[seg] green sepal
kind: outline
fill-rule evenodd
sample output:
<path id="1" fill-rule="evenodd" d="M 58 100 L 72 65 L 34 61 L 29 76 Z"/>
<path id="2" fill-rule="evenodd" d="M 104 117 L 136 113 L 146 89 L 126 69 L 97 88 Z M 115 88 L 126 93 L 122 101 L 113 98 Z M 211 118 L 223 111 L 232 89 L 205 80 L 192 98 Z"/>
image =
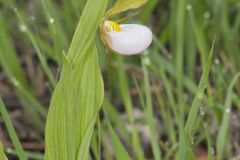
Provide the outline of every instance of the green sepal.
<path id="1" fill-rule="evenodd" d="M 108 11 L 105 17 L 105 19 L 108 19 L 118 14 L 132 9 L 136 9 L 139 8 L 145 4 L 148 0 L 118 0 L 114 6 Z"/>

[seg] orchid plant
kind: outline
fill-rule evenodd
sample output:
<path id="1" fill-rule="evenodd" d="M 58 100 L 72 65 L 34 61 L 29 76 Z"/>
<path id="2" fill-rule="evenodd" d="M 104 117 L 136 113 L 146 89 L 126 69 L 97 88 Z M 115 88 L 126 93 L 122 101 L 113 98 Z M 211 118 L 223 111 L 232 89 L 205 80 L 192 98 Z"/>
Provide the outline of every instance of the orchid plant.
<path id="1" fill-rule="evenodd" d="M 148 0 L 134 0 L 136 1 L 128 0 L 118 0 L 114 7 L 109 10 L 106 14 L 104 18 L 104 20 L 100 27 L 101 37 L 105 46 L 110 49 L 114 51 L 116 53 L 123 55 L 133 55 L 142 53 L 145 49 L 149 47 L 152 41 L 152 34 L 151 30 L 147 27 L 142 25 L 136 24 L 120 24 L 116 21 L 111 21 L 110 19 L 115 16 L 123 12 L 127 11 L 131 9 L 136 9 L 140 7 L 145 4 Z"/>
<path id="2" fill-rule="evenodd" d="M 103 81 L 98 64 L 97 49 L 93 40 L 96 32 L 100 24 L 101 36 L 105 46 L 120 54 L 127 55 L 131 55 L 140 53 L 149 46 L 152 40 L 152 32 L 146 27 L 141 25 L 131 24 L 120 25 L 116 22 L 110 21 L 110 18 L 129 9 L 137 9 L 147 2 L 146 0 L 118 0 L 112 9 L 111 9 L 104 15 L 108 0 L 103 1 L 88 0 L 85 7 L 73 38 L 68 54 L 64 54 L 64 63 L 60 79 L 55 89 L 51 100 L 46 127 L 46 143 L 45 160 L 88 160 L 89 156 L 89 149 L 95 123 L 97 119 L 99 110 L 102 103 L 104 94 L 103 88 Z M 87 21 L 91 17 L 92 21 Z"/>

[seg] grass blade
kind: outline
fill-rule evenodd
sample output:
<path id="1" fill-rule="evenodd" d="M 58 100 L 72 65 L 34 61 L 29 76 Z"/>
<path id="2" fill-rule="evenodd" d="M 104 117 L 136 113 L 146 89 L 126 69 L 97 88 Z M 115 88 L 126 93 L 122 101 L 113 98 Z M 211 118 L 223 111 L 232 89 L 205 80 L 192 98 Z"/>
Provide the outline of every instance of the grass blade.
<path id="1" fill-rule="evenodd" d="M 10 119 L 9 115 L 3 102 L 1 98 L 0 99 L 0 112 L 3 120 L 6 126 L 11 139 L 14 146 L 16 150 L 18 156 L 20 160 L 27 160 L 27 157 L 23 149 L 16 133 L 12 123 Z"/>
<path id="2" fill-rule="evenodd" d="M 177 6 L 176 25 L 176 32 L 175 30 L 176 36 L 176 49 L 175 53 L 176 57 L 176 69 L 177 85 L 177 91 L 178 103 L 180 110 L 181 117 L 182 115 L 183 117 L 181 109 L 184 109 L 182 104 L 183 104 L 182 98 L 183 96 L 183 74 L 184 74 L 183 70 L 183 66 L 184 48 L 184 40 L 183 42 L 184 36 L 184 28 L 186 4 L 186 0 L 182 0 L 182 1 L 175 0 L 176 4 L 177 2 Z"/>
<path id="3" fill-rule="evenodd" d="M 207 59 L 207 53 L 209 49 L 208 48 L 207 43 L 204 32 L 204 26 L 201 21 L 196 21 L 195 15 L 193 11 L 193 9 L 189 9 L 188 11 L 192 25 L 192 27 L 194 31 L 196 39 L 197 44 L 200 51 L 201 59 L 201 63 L 202 63 L 204 67 Z"/>
<path id="4" fill-rule="evenodd" d="M 110 134 L 112 140 L 113 146 L 115 150 L 116 158 L 118 160 L 131 160 L 131 159 L 128 153 L 119 139 L 116 133 L 112 127 L 110 123 L 108 123 L 108 126 Z"/>
<path id="5" fill-rule="evenodd" d="M 31 41 L 34 48 L 39 59 L 44 71 L 50 82 L 50 83 L 52 86 L 54 88 L 56 84 L 56 80 L 55 77 L 54 77 L 52 72 L 47 63 L 46 57 L 43 54 L 38 44 L 36 39 L 33 34 L 27 26 L 23 19 L 22 15 L 19 12 L 16 8 L 14 10 L 21 24 L 22 25 L 26 27 L 26 32 L 30 40 Z"/>
<path id="6" fill-rule="evenodd" d="M 24 75 L 24 73 L 21 67 L 21 66 L 20 62 L 18 58 L 12 42 L 10 38 L 9 32 L 8 32 L 5 19 L 4 20 L 4 15 L 1 11 L 0 13 L 0 31 L 1 29 L 0 36 L 0 60 L 1 64 L 9 78 L 10 79 L 17 79 L 26 89 L 27 87 L 27 81 Z"/>
<path id="7" fill-rule="evenodd" d="M 3 147 L 1 141 L 0 142 L 0 159 L 3 160 L 8 160 L 4 152 Z"/>
<path id="8" fill-rule="evenodd" d="M 207 84 L 210 71 L 211 67 L 211 64 L 214 50 L 215 38 L 205 67 L 199 83 L 198 88 L 195 95 L 187 120 L 185 127 L 185 129 L 181 129 L 183 127 L 180 127 L 180 132 L 181 132 L 180 137 L 180 142 L 179 149 L 177 157 L 178 160 L 185 159 L 190 156 L 192 155 L 191 148 L 191 144 L 193 143 L 192 136 L 195 130 L 195 124 L 197 120 L 198 116 L 198 112 L 199 110 L 200 104 L 203 98 L 205 89 Z M 181 122 L 180 125 L 182 125 Z"/>
<path id="9" fill-rule="evenodd" d="M 108 116 L 109 120 L 112 124 L 116 125 L 119 130 L 123 136 L 126 140 L 127 142 L 131 141 L 131 135 L 130 137 L 128 130 L 127 132 L 126 126 L 123 120 L 122 119 L 122 118 L 118 113 L 114 106 L 105 98 L 103 102 L 103 107 L 104 105 L 103 109 L 104 111 Z"/>
<path id="10" fill-rule="evenodd" d="M 226 138 L 228 130 L 229 125 L 230 115 L 232 105 L 232 101 L 234 85 L 235 85 L 240 76 L 240 73 L 239 73 L 235 75 L 229 87 L 227 92 L 227 96 L 226 98 L 224 111 L 223 118 L 219 132 L 217 139 L 217 143 L 216 145 L 217 151 L 217 155 L 219 159 L 222 159 L 224 153 L 224 149 L 226 142 Z"/>
<path id="11" fill-rule="evenodd" d="M 144 57 L 142 57 L 142 65 L 144 76 L 144 87 L 146 99 L 146 116 L 148 124 L 150 128 L 151 136 L 151 144 L 155 160 L 159 160 L 161 159 L 161 155 L 160 150 L 158 143 L 157 132 L 155 128 L 156 128 L 154 123 L 153 106 L 151 96 L 150 82 L 149 80 L 147 67 L 145 63 L 144 62 Z"/>
<path id="12" fill-rule="evenodd" d="M 43 7 L 46 18 L 47 23 L 50 31 L 51 37 L 53 40 L 54 56 L 57 60 L 58 62 L 62 62 L 62 54 L 61 54 L 64 49 L 65 51 L 68 46 L 69 48 L 69 37 L 66 35 L 66 31 L 63 29 L 63 25 L 59 19 L 60 19 L 59 15 L 62 16 L 62 14 L 59 14 L 59 10 L 58 12 L 57 7 L 55 4 L 52 0 L 42 0 L 41 2 Z M 70 19 L 70 17 L 67 18 Z"/>
<path id="13" fill-rule="evenodd" d="M 6 74 L 9 80 L 15 88 L 17 97 L 21 102 L 23 104 L 24 110 L 27 114 L 33 117 L 32 121 L 37 129 L 39 129 L 43 134 L 43 129 L 44 127 L 37 112 L 43 117 L 46 118 L 47 113 L 46 110 L 34 96 L 32 91 L 29 86 L 20 62 L 15 49 L 12 40 L 8 37 L 10 37 L 9 32 L 5 24 L 6 20 L 5 22 L 4 15 L 3 17 L 1 12 L 0 15 L 0 31 L 1 29 L 0 38 L 0 46 L 1 44 L 0 51 L 0 61 L 2 68 Z M 28 106 L 32 106 L 32 108 L 28 108 Z"/>
<path id="14" fill-rule="evenodd" d="M 152 1 L 148 1 L 145 6 L 142 12 L 141 13 L 140 21 L 144 23 L 146 23 L 146 22 L 149 18 L 156 7 L 158 2 L 160 1 L 157 0 L 150 0 Z"/>
<path id="15" fill-rule="evenodd" d="M 211 143 L 211 138 L 209 132 L 207 128 L 207 124 L 203 124 L 204 130 L 207 138 L 208 152 L 208 160 L 213 160 L 212 148 Z"/>
<path id="16" fill-rule="evenodd" d="M 206 88 L 208 81 L 209 74 L 210 72 L 212 59 L 214 51 L 214 46 L 215 40 L 214 40 L 210 53 L 208 57 L 206 65 L 203 71 L 203 73 L 200 80 L 197 91 L 192 104 L 188 118 L 185 127 L 185 131 L 186 135 L 190 140 L 191 138 L 194 130 L 194 126 L 196 122 L 199 109 L 201 101 L 202 101 L 204 94 L 204 92 Z"/>
<path id="17" fill-rule="evenodd" d="M 118 77 L 119 81 L 120 89 L 124 104 L 125 107 L 127 112 L 128 119 L 130 123 L 132 131 L 132 141 L 135 153 L 140 160 L 144 159 L 143 153 L 142 150 L 139 136 L 136 128 L 134 116 L 133 111 L 133 107 L 131 97 L 129 92 L 129 88 L 128 83 L 127 76 L 124 70 L 124 63 L 123 58 L 119 56 L 118 59 L 119 66 L 118 73 Z"/>

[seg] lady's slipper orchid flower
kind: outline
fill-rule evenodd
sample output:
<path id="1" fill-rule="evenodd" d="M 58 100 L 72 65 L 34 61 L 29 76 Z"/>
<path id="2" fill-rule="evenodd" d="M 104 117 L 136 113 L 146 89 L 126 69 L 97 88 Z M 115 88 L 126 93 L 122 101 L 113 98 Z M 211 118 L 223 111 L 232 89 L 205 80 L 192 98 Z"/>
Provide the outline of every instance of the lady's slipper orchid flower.
<path id="1" fill-rule="evenodd" d="M 133 55 L 142 53 L 145 49 L 149 47 L 152 41 L 152 34 L 151 30 L 147 27 L 142 25 L 136 24 L 123 24 L 119 25 L 118 23 L 111 21 L 106 20 L 101 28 L 101 35 L 105 45 L 106 46 L 116 52 L 122 55 Z"/>

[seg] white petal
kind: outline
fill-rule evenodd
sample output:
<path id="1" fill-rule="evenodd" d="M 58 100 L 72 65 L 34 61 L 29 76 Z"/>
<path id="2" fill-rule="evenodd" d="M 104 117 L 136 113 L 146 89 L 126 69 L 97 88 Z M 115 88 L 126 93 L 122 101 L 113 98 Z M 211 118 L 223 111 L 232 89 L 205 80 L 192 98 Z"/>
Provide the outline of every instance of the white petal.
<path id="1" fill-rule="evenodd" d="M 122 24 L 124 25 L 120 25 L 121 31 L 122 32 L 107 32 L 108 35 L 110 39 L 110 44 L 109 44 L 112 50 L 120 54 L 125 55 L 131 55 L 138 54 L 142 53 L 145 49 L 149 47 L 152 41 L 152 34 L 151 30 L 147 27 L 142 25 L 134 24 Z"/>

